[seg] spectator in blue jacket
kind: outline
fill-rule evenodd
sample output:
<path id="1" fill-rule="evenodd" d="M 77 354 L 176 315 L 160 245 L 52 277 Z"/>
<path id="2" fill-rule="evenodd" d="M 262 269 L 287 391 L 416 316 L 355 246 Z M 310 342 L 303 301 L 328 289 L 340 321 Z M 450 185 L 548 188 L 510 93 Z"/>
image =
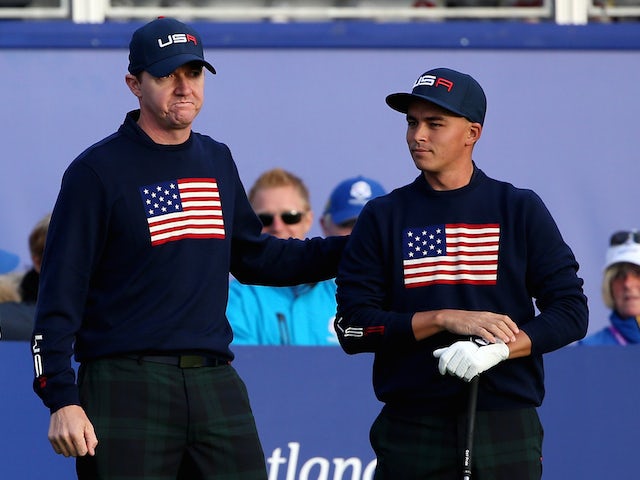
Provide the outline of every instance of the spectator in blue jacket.
<path id="1" fill-rule="evenodd" d="M 610 239 L 610 245 L 607 251 L 602 286 L 602 295 L 604 303 L 611 311 L 609 317 L 609 325 L 579 342 L 580 345 L 619 345 L 640 344 L 640 231 L 632 230 L 630 231 L 619 231 L 613 234 Z"/>
<path id="2" fill-rule="evenodd" d="M 338 346 L 334 326 L 336 306 L 335 298 L 336 282 L 334 279 L 288 287 L 274 287 L 242 284 L 233 280 L 230 285 L 227 315 L 234 332 L 234 345 L 293 345 Z M 263 173 L 256 181 L 249 192 L 249 201 L 263 224 L 262 232 L 281 238 L 306 238 L 313 223 L 313 216 L 308 189 L 302 180 L 290 172 L 277 168 Z M 341 236 L 349 234 L 362 208 L 368 200 L 384 193 L 383 187 L 376 181 L 359 176 L 342 181 L 331 193 L 320 221 L 325 236 Z"/>

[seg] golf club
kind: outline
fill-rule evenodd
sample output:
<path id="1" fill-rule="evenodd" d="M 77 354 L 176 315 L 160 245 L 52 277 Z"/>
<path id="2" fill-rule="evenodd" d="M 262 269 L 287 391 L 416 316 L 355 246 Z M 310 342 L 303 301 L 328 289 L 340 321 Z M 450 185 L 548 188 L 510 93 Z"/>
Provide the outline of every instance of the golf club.
<path id="1" fill-rule="evenodd" d="M 464 451 L 464 457 L 463 480 L 471 480 L 472 472 L 471 468 L 472 462 L 472 452 L 475 422 L 476 409 L 479 381 L 479 377 L 477 374 L 471 381 L 469 385 L 468 411 L 467 420 L 467 433 Z"/>

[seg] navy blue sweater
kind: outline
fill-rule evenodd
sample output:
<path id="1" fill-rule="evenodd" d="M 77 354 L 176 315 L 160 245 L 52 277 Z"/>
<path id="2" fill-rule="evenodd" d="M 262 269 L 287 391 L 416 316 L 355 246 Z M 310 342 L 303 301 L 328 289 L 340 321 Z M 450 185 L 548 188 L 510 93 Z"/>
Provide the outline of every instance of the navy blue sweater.
<path id="1" fill-rule="evenodd" d="M 391 409 L 436 413 L 461 411 L 466 401 L 464 382 L 454 377 L 440 375 L 432 352 L 437 348 L 449 345 L 460 338 L 447 331 L 417 342 L 410 326 L 414 312 L 444 309 L 459 309 L 507 314 L 532 339 L 532 356 L 505 361 L 481 375 L 478 408 L 486 410 L 540 406 L 544 395 L 542 354 L 559 348 L 583 337 L 587 331 L 588 311 L 581 280 L 577 275 L 578 265 L 546 207 L 536 194 L 489 178 L 477 168 L 469 185 L 452 191 L 434 191 L 421 175 L 412 183 L 368 203 L 361 214 L 343 256 L 337 279 L 338 314 L 336 328 L 342 346 L 347 353 L 375 352 L 373 379 L 376 396 Z"/>
<path id="2" fill-rule="evenodd" d="M 154 143 L 137 125 L 138 111 L 130 112 L 118 132 L 87 149 L 66 169 L 47 235 L 33 339 L 36 374 L 34 389 L 52 411 L 69 404 L 79 404 L 78 392 L 70 360 L 75 343 L 75 357 L 78 362 L 130 353 L 206 352 L 231 360 L 232 332 L 225 315 L 230 272 L 243 283 L 287 285 L 324 280 L 335 276 L 338 261 L 347 238 L 284 240 L 261 234 L 261 224 L 250 206 L 228 147 L 196 132 L 184 144 L 167 146 Z"/>

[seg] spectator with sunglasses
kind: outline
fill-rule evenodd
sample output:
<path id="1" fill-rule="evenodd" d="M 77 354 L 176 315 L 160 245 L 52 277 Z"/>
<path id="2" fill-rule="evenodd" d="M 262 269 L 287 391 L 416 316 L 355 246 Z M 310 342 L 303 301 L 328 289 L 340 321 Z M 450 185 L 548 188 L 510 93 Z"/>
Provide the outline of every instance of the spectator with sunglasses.
<path id="1" fill-rule="evenodd" d="M 610 245 L 606 253 L 602 287 L 602 295 L 605 305 L 611 309 L 609 317 L 609 325 L 579 342 L 580 345 L 619 345 L 640 344 L 640 231 L 620 231 L 613 234 L 610 239 Z"/>
<path id="2" fill-rule="evenodd" d="M 248 196 L 250 203 L 263 225 L 262 232 L 283 239 L 292 238 L 305 239 L 313 223 L 314 216 L 311 208 L 309 191 L 301 179 L 293 174 L 280 168 L 276 168 L 265 172 L 259 177 L 249 191 Z"/>
<path id="3" fill-rule="evenodd" d="M 227 316 L 234 333 L 233 345 L 338 345 L 337 339 L 332 324 L 335 313 L 335 283 L 334 279 L 288 287 L 276 287 L 242 284 L 237 281 L 230 282 Z M 263 225 L 262 232 L 283 239 L 290 238 L 305 239 L 313 224 L 314 215 L 311 208 L 308 188 L 299 177 L 279 167 L 261 174 L 248 192 L 249 201 Z"/>
<path id="4" fill-rule="evenodd" d="M 337 346 L 338 342 L 333 325 L 336 307 L 335 296 L 336 286 L 334 279 L 289 287 L 272 287 L 242 284 L 234 280 L 230 286 L 227 315 L 234 332 L 234 345 L 298 345 Z M 277 168 L 262 174 L 249 191 L 249 201 L 263 224 L 263 232 L 281 238 L 305 239 L 313 223 L 313 217 L 308 189 L 302 180 L 290 172 Z M 320 222 L 325 236 L 340 236 L 349 234 L 362 207 L 370 198 L 383 194 L 384 190 L 378 183 L 362 177 L 345 180 L 337 186 L 332 193 Z"/>

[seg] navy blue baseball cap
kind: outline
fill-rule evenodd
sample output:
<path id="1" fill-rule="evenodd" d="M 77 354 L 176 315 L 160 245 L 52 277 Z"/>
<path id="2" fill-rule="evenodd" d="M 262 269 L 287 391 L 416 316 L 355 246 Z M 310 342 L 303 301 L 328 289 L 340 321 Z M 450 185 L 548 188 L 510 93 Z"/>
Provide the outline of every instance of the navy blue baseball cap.
<path id="1" fill-rule="evenodd" d="M 201 37 L 194 29 L 179 21 L 172 18 L 160 17 L 139 28 L 134 32 L 129 45 L 129 72 L 135 75 L 145 70 L 155 77 L 163 77 L 168 75 L 184 64 L 194 61 L 201 63 L 212 73 L 217 73 L 212 65 L 205 61 Z"/>
<path id="2" fill-rule="evenodd" d="M 483 124 L 486 111 L 486 97 L 482 88 L 476 80 L 469 75 L 447 68 L 436 68 L 422 74 L 414 84 L 411 93 L 396 93 L 386 96 L 386 102 L 392 109 L 406 114 L 410 103 L 418 99 L 430 102 L 458 115 L 466 118 L 472 122 Z"/>
<path id="3" fill-rule="evenodd" d="M 337 224 L 343 223 L 357 218 L 365 204 L 371 199 L 386 194 L 384 188 L 377 181 L 361 176 L 344 180 L 334 188 L 326 205 L 323 213 L 331 215 L 332 221 Z"/>

